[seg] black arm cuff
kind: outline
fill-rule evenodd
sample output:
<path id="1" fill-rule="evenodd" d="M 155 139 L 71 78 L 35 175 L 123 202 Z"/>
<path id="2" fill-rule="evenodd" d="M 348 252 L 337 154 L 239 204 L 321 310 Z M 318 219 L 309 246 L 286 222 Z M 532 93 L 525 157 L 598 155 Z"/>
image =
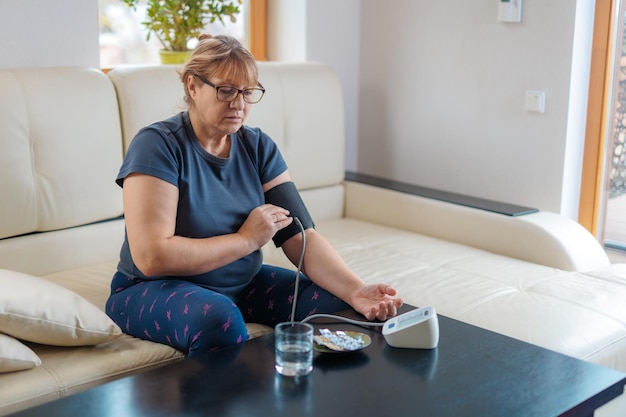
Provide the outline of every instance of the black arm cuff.
<path id="1" fill-rule="evenodd" d="M 265 203 L 272 204 L 287 209 L 290 213 L 290 217 L 297 217 L 300 221 L 304 229 L 313 228 L 315 227 L 312 219 L 294 183 L 292 182 L 285 182 L 274 187 L 265 193 Z M 273 238 L 274 243 L 278 248 L 288 239 L 301 232 L 300 228 L 294 220 L 290 225 L 277 232 Z"/>

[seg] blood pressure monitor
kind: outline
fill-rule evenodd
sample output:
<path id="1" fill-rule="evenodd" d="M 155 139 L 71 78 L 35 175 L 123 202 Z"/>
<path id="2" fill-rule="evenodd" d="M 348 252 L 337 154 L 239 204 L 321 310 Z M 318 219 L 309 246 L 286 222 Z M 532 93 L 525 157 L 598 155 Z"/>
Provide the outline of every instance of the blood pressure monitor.
<path id="1" fill-rule="evenodd" d="M 385 339 L 390 346 L 400 348 L 433 349 L 438 346 L 439 336 L 439 327 L 438 318 L 434 307 L 430 306 L 425 306 L 394 317 L 386 321 L 383 327 L 382 333 Z"/>

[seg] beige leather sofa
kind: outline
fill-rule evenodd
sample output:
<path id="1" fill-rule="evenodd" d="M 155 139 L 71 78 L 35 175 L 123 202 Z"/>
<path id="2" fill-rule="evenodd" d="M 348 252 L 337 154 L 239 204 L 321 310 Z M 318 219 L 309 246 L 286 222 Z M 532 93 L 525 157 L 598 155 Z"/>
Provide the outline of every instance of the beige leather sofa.
<path id="1" fill-rule="evenodd" d="M 184 359 L 175 349 L 123 335 L 102 314 L 124 233 L 121 192 L 113 182 L 127 145 L 140 127 L 183 110 L 182 89 L 174 67 L 159 66 L 119 68 L 106 75 L 96 69 L 68 68 L 0 70 L 0 358 L 0 367 L 29 368 L 0 374 L 0 415 L 49 401 L 140 370 Z M 268 93 L 253 109 L 247 124 L 262 127 L 279 145 L 290 166 L 290 170 L 318 226 L 349 264 L 367 281 L 391 282 L 410 305 L 434 305 L 439 313 L 598 364 L 626 371 L 626 265 L 611 265 L 597 241 L 577 224 L 552 213 L 540 212 L 513 216 L 417 195 L 345 177 L 343 103 L 338 79 L 329 67 L 312 63 L 260 63 L 260 78 Z M 281 253 L 270 245 L 264 249 L 266 262 L 289 265 Z M 56 313 L 69 315 L 59 320 L 73 321 L 69 334 L 50 325 Z M 88 326 L 95 326 L 96 338 L 89 340 L 78 333 Z M 10 311 L 26 306 L 31 317 L 10 327 L 15 318 L 24 319 L 24 313 Z M 272 330 L 250 323 L 252 337 Z"/>

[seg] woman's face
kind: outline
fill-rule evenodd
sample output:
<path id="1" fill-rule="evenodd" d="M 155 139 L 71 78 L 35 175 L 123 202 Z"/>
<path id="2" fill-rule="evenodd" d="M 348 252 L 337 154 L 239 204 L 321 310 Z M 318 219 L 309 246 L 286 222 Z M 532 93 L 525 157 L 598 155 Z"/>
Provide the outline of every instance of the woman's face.
<path id="1" fill-rule="evenodd" d="M 201 125 L 193 128 L 198 128 L 208 133 L 218 135 L 227 135 L 236 132 L 242 126 L 248 115 L 251 104 L 245 102 L 242 93 L 238 93 L 232 101 L 222 101 L 218 100 L 217 88 L 234 88 L 238 90 L 255 87 L 251 86 L 238 84 L 230 80 L 212 78 L 201 80 L 198 76 L 189 76 L 188 85 L 190 96 L 193 102 L 190 111 L 194 111 Z M 213 84 L 212 86 L 203 81 L 207 81 Z"/>

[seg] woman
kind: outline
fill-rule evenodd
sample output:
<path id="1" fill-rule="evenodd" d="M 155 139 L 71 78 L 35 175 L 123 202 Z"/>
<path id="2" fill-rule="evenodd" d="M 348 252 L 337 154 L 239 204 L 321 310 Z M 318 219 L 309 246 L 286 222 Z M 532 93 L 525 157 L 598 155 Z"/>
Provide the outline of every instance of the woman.
<path id="1" fill-rule="evenodd" d="M 291 261 L 298 265 L 302 247 L 300 228 L 288 209 L 294 210 L 306 230 L 306 249 L 299 286 L 296 321 L 314 313 L 330 313 L 352 307 L 370 320 L 383 320 L 395 315 L 402 302 L 389 285 L 367 285 L 351 271 L 325 239 L 316 231 L 292 182 L 286 165 L 275 143 L 263 132 L 243 125 L 252 105 L 262 98 L 264 90 L 259 82 L 255 60 L 239 41 L 231 37 L 203 35 L 192 56 L 180 73 L 189 110 L 142 129 L 132 141 L 116 181 L 123 187 L 126 234 L 106 311 L 124 331 L 134 336 L 170 345 L 193 356 L 248 340 L 245 321 L 274 325 L 291 319 L 294 284 L 294 271 L 262 264 L 261 247 L 273 239 Z"/>

